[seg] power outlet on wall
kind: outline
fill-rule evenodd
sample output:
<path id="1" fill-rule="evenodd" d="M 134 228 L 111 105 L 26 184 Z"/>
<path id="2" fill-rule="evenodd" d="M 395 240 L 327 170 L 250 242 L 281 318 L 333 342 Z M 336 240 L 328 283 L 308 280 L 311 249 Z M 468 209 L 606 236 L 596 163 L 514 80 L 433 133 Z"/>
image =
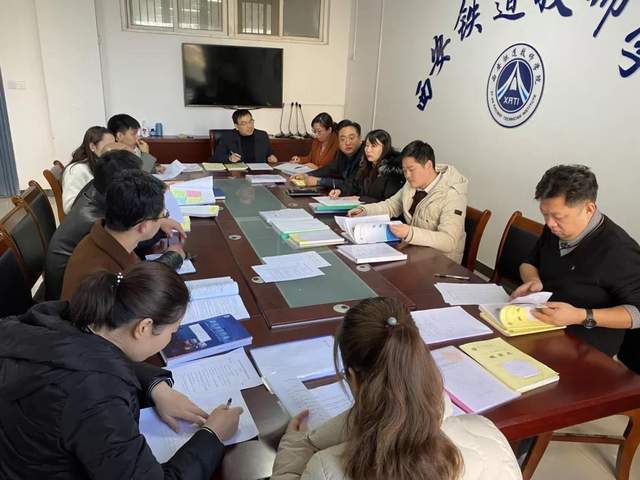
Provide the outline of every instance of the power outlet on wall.
<path id="1" fill-rule="evenodd" d="M 8 80 L 7 83 L 7 89 L 18 90 L 26 90 L 26 81 L 22 80 Z"/>

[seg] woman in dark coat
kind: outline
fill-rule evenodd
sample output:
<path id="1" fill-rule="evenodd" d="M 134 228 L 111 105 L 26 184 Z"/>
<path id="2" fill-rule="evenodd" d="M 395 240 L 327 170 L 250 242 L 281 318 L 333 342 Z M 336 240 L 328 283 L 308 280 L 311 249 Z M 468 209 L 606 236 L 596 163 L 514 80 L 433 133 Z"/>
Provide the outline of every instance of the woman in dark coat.
<path id="1" fill-rule="evenodd" d="M 364 203 L 370 203 L 382 201 L 394 195 L 405 183 L 400 154 L 392 146 L 392 141 L 389 133 L 384 130 L 373 130 L 366 135 L 364 153 L 358 169 L 345 183 L 345 190 L 333 189 L 328 196 L 335 198 L 341 196 L 358 196 Z"/>
<path id="2" fill-rule="evenodd" d="M 237 428 L 241 408 L 218 407 L 208 416 L 184 396 L 172 390 L 170 372 L 141 362 L 166 346 L 185 312 L 189 296 L 186 286 L 177 274 L 164 265 L 154 262 L 142 262 L 121 273 L 98 272 L 87 278 L 69 302 L 50 302 L 37 305 L 23 316 L 0 319 L 0 478 L 7 479 L 196 479 L 209 480 L 221 461 L 224 450 L 222 440 L 232 435 Z M 139 408 L 154 404 L 160 417 L 173 427 L 177 417 L 201 424 L 201 428 L 166 464 L 159 464 L 139 431 Z"/>

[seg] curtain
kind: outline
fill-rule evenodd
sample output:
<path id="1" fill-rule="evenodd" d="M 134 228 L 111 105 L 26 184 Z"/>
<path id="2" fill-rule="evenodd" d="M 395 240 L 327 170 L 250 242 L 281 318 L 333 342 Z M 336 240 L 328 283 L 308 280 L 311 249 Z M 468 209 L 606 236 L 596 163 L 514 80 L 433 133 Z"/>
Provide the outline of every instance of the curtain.
<path id="1" fill-rule="evenodd" d="M 11 196 L 17 194 L 19 186 L 9 123 L 1 69 L 0 72 L 0 196 Z"/>

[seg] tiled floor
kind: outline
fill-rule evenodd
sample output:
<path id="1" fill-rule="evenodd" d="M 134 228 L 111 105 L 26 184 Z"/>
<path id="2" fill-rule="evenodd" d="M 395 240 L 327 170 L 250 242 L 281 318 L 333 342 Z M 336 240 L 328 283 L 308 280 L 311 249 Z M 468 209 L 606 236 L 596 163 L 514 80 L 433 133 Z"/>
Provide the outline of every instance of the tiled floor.
<path id="1" fill-rule="evenodd" d="M 614 471 L 617 448 L 611 445 L 585 444 L 578 444 L 558 442 L 552 442 L 545 454 L 534 475 L 533 480 L 615 480 Z M 626 425 L 625 417 L 613 416 L 569 429 L 574 432 L 596 434 L 621 435 Z M 640 480 L 640 454 L 636 454 L 630 476 L 630 480 Z M 13 207 L 9 198 L 0 198 L 0 218 Z"/>

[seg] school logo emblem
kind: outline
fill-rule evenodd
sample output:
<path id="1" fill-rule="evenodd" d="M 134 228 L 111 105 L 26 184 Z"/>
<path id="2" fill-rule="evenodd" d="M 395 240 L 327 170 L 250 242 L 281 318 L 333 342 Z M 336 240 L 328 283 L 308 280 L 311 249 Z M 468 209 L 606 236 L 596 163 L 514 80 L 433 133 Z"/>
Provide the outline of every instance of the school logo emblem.
<path id="1" fill-rule="evenodd" d="M 524 124 L 534 113 L 541 100 L 544 88 L 545 76 L 544 64 L 538 51 L 530 45 L 523 43 L 518 43 L 507 48 L 499 55 L 490 72 L 487 87 L 487 102 L 490 113 L 496 122 L 506 128 L 512 128 Z"/>

